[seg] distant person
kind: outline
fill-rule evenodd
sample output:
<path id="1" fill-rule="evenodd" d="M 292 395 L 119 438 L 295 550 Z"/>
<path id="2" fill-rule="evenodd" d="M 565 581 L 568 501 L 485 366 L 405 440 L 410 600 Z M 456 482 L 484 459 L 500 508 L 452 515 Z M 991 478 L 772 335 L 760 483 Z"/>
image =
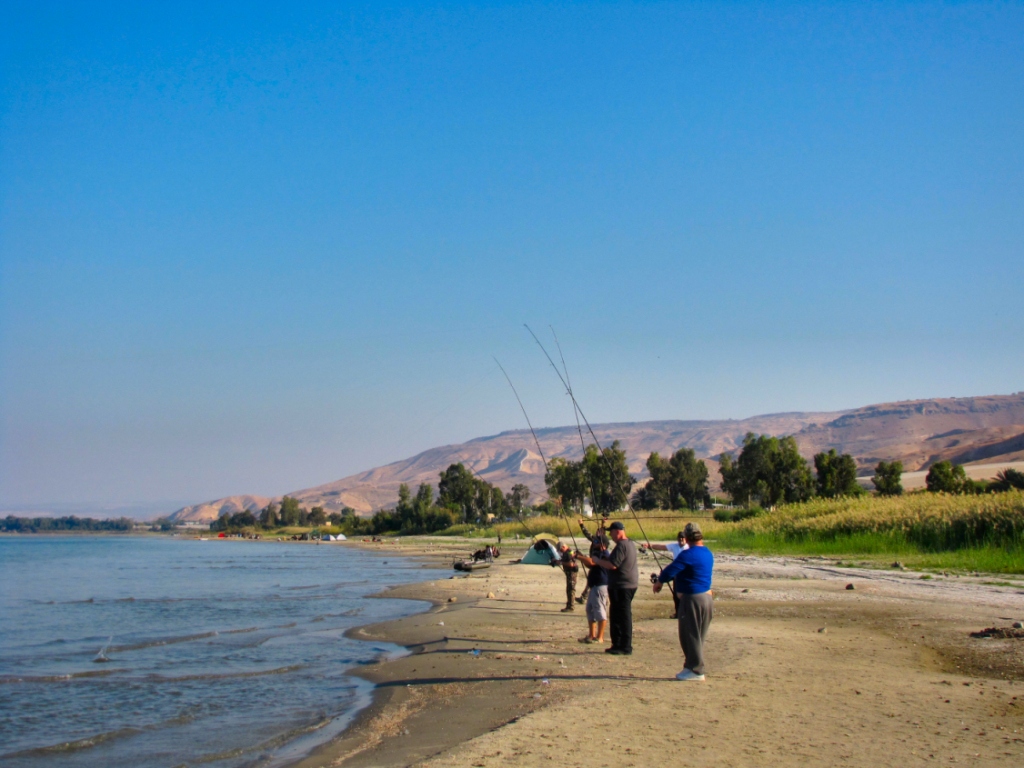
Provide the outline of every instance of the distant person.
<path id="1" fill-rule="evenodd" d="M 569 547 L 565 543 L 560 543 L 558 547 L 559 559 L 552 564 L 561 566 L 566 579 L 566 590 L 567 600 L 566 607 L 562 609 L 562 612 L 570 612 L 574 611 L 574 602 L 578 571 L 579 566 L 575 555 Z"/>
<path id="2" fill-rule="evenodd" d="M 582 518 L 578 518 L 578 523 L 583 535 L 590 543 L 588 555 L 590 559 L 597 557 L 603 549 L 606 553 L 609 547 L 609 542 L 606 531 L 605 526 L 606 521 L 602 518 L 599 523 L 595 534 L 591 535 L 586 527 Z M 583 592 L 576 600 L 577 603 L 584 603 L 588 598 L 590 587 L 589 575 Z"/>
<path id="3" fill-rule="evenodd" d="M 675 590 L 679 597 L 678 622 L 678 637 L 685 657 L 684 668 L 675 678 L 681 681 L 698 681 L 706 679 L 703 649 L 713 615 L 713 600 L 711 591 L 714 556 L 704 544 L 701 529 L 697 523 L 688 523 L 684 529 L 684 538 L 689 547 L 680 552 L 673 561 L 661 571 L 654 586 L 654 592 L 659 593 L 664 583 L 674 580 Z"/>
<path id="4" fill-rule="evenodd" d="M 598 551 L 595 555 L 587 556 L 577 553 L 577 559 L 589 568 L 585 593 L 588 595 L 585 608 L 589 631 L 586 637 L 580 638 L 579 643 L 603 643 L 605 639 L 605 631 L 609 616 L 609 600 L 608 591 L 609 571 L 596 565 L 594 561 L 599 558 L 607 560 L 608 554 L 607 543 L 599 546 Z"/>
<path id="5" fill-rule="evenodd" d="M 607 560 L 593 559 L 594 564 L 609 571 L 609 626 L 612 645 L 605 652 L 617 655 L 632 655 L 632 623 L 631 604 L 639 584 L 639 573 L 636 547 L 626 534 L 624 524 L 617 520 L 608 527 L 609 535 L 616 545 Z"/>
<path id="6" fill-rule="evenodd" d="M 666 551 L 671 554 L 673 560 L 682 551 L 688 548 L 685 538 L 684 531 L 677 532 L 677 540 L 675 543 L 661 544 L 646 544 L 640 545 L 653 550 Z M 671 619 L 678 619 L 679 603 L 679 598 L 674 586 L 675 585 L 670 583 L 670 587 L 674 605 L 674 610 Z"/>

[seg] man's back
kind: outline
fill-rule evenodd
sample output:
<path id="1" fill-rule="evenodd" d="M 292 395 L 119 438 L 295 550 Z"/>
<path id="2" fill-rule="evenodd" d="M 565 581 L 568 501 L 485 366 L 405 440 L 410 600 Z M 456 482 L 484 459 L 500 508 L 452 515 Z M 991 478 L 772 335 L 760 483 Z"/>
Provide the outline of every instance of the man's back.
<path id="1" fill-rule="evenodd" d="M 618 588 L 635 589 L 639 588 L 639 574 L 637 552 L 635 545 L 630 539 L 622 538 L 616 545 L 609 558 L 610 563 L 615 566 L 615 570 L 611 571 L 609 586 Z"/>

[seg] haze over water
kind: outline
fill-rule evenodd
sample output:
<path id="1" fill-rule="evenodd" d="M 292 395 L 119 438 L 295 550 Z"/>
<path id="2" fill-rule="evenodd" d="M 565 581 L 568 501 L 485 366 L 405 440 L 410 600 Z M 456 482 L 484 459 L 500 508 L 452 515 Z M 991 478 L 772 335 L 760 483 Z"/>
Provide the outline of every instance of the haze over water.
<path id="1" fill-rule="evenodd" d="M 410 561 L 334 545 L 103 536 L 49 537 L 0 537 L 0 763 L 13 768 L 101 766 L 263 766 L 285 763 L 343 729 L 356 709 L 366 704 L 371 685 L 344 673 L 352 667 L 401 650 L 396 646 L 350 640 L 342 636 L 348 628 L 419 611 L 426 606 L 416 601 L 363 599 L 390 584 L 432 577 Z M 108 661 L 95 661 L 102 648 Z"/>

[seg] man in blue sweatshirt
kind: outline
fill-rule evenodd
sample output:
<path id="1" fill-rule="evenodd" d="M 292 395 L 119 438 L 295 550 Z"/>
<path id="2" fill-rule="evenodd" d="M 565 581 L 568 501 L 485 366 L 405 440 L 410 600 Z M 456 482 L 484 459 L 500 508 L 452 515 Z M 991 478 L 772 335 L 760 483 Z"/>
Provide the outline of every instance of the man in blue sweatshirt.
<path id="1" fill-rule="evenodd" d="M 681 681 L 697 681 L 705 679 L 704 668 L 703 647 L 713 615 L 713 604 L 711 587 L 714 556 L 704 545 L 702 532 L 696 523 L 688 523 L 684 529 L 684 535 L 688 548 L 681 551 L 672 562 L 661 571 L 654 586 L 654 593 L 660 592 L 664 583 L 674 580 L 675 590 L 679 598 L 678 615 L 678 636 L 685 658 L 684 668 L 675 678 Z"/>

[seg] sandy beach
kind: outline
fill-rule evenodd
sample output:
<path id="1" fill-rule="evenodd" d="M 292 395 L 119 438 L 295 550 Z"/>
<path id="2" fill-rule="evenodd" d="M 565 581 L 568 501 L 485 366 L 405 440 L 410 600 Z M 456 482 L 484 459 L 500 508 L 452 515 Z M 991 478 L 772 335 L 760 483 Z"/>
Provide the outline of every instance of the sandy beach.
<path id="1" fill-rule="evenodd" d="M 609 657 L 600 646 L 577 643 L 586 632 L 583 608 L 564 614 L 564 581 L 558 569 L 510 564 L 526 548 L 506 542 L 502 558 L 490 569 L 454 579 L 445 567 L 471 544 L 455 541 L 412 539 L 382 545 L 382 556 L 417 556 L 439 567 L 437 580 L 390 589 L 385 596 L 431 600 L 432 610 L 402 620 L 355 629 L 356 637 L 402 644 L 411 655 L 363 668 L 359 673 L 378 685 L 374 702 L 342 736 L 299 763 L 302 768 L 333 766 L 495 766 L 512 762 L 525 765 L 642 766 L 674 761 L 692 765 L 850 765 L 903 766 L 922 764 L 1020 765 L 1024 755 L 1024 639 L 978 639 L 971 632 L 1024 619 L 1024 581 L 998 577 L 931 577 L 907 571 L 848 568 L 821 558 L 765 558 L 718 555 L 715 576 L 715 616 L 707 649 L 707 681 L 685 684 L 673 680 L 682 665 L 670 595 L 656 595 L 643 583 L 634 604 L 634 656 Z M 657 568 L 651 559 L 641 562 L 641 580 Z"/>

